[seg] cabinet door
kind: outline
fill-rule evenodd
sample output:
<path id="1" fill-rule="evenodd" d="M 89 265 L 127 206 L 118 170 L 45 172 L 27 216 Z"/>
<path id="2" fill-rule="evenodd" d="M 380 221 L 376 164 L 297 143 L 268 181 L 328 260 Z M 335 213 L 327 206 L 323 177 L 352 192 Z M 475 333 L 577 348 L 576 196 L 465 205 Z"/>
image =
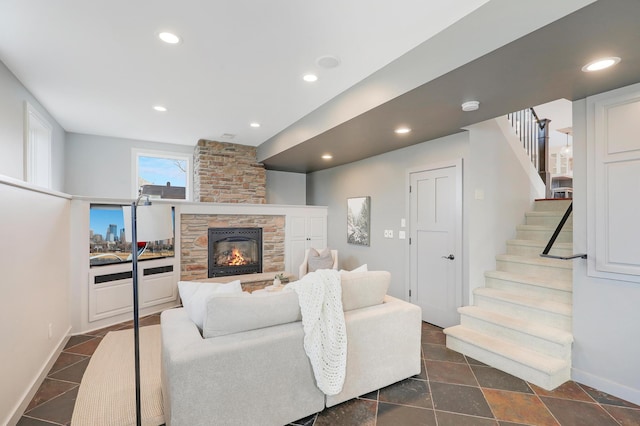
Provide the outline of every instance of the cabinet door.
<path id="1" fill-rule="evenodd" d="M 307 242 L 308 240 L 307 248 L 314 247 L 312 248 L 322 249 L 326 247 L 326 217 L 322 216 L 317 216 L 313 217 L 307 217 Z"/>

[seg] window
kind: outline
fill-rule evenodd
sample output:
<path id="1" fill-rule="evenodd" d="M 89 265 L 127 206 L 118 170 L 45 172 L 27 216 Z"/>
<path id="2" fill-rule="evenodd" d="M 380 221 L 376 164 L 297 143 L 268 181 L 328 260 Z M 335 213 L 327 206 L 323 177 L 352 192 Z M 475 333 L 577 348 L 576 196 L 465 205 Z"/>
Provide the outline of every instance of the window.
<path id="1" fill-rule="evenodd" d="M 192 157 L 188 155 L 157 151 L 146 151 L 133 149 L 132 153 L 134 169 L 133 196 L 137 197 L 140 192 L 152 198 L 191 200 L 191 184 L 192 180 L 191 171 Z"/>
<path id="2" fill-rule="evenodd" d="M 50 123 L 27 102 L 25 102 L 25 180 L 30 183 L 47 188 L 51 188 L 51 153 L 52 127 Z"/>

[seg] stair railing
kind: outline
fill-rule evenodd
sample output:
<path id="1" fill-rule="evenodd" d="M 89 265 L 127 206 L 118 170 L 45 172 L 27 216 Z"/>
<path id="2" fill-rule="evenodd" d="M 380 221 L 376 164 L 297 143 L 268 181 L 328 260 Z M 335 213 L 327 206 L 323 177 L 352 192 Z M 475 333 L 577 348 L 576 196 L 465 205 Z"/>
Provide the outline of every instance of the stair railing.
<path id="1" fill-rule="evenodd" d="M 565 260 L 569 260 L 577 258 L 587 259 L 587 253 L 578 254 L 574 254 L 570 256 L 564 256 L 550 255 L 549 253 L 557 238 L 565 224 L 572 212 L 572 208 L 573 202 L 571 202 L 559 223 L 542 253 L 541 252 L 540 257 L 552 258 L 557 259 Z"/>
<path id="2" fill-rule="evenodd" d="M 551 174 L 548 169 L 550 164 L 549 159 L 549 124 L 551 120 L 547 119 L 540 119 L 533 108 L 527 108 L 519 111 L 507 114 L 508 119 L 520 140 L 526 153 L 545 185 L 545 198 L 552 198 L 551 187 Z"/>

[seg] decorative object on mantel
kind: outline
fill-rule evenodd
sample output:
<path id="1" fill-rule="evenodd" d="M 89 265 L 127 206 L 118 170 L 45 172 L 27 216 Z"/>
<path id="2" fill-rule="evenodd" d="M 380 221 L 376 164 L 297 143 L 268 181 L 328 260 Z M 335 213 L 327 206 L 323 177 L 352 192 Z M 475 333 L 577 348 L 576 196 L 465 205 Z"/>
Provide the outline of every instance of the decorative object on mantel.
<path id="1" fill-rule="evenodd" d="M 285 284 L 289 282 L 289 277 L 287 277 L 284 273 L 280 273 L 275 275 L 273 285 L 276 286 L 280 286 L 281 284 Z"/>
<path id="2" fill-rule="evenodd" d="M 362 197 L 347 198 L 347 242 L 350 244 L 366 246 L 370 246 L 370 196 L 365 196 Z"/>
<path id="3" fill-rule="evenodd" d="M 132 265 L 133 299 L 134 343 L 135 393 L 136 397 L 136 425 L 141 426 L 142 422 L 140 390 L 141 386 L 140 371 L 139 303 L 138 284 L 138 256 L 146 247 L 146 243 L 140 250 L 135 250 L 138 245 L 138 241 L 145 242 L 164 240 L 173 238 L 173 219 L 171 206 L 166 204 L 152 205 L 148 196 L 140 194 L 136 200 L 129 206 L 123 206 L 123 212 L 125 216 L 130 215 L 131 219 L 131 227 L 125 226 L 125 238 L 132 243 Z M 140 206 L 140 200 L 146 196 L 146 201 Z"/>

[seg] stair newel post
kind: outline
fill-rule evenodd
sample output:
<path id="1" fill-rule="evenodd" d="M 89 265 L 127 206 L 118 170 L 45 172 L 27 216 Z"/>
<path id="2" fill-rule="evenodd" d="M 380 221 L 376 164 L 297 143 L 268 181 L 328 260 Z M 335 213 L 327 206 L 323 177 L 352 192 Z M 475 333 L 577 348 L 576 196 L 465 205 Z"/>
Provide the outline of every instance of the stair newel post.
<path id="1" fill-rule="evenodd" d="M 547 119 L 539 119 L 538 122 L 537 155 L 538 159 L 538 167 L 539 175 L 545 184 L 545 198 L 552 198 L 551 185 L 551 176 L 549 160 L 549 124 L 551 120 Z"/>

